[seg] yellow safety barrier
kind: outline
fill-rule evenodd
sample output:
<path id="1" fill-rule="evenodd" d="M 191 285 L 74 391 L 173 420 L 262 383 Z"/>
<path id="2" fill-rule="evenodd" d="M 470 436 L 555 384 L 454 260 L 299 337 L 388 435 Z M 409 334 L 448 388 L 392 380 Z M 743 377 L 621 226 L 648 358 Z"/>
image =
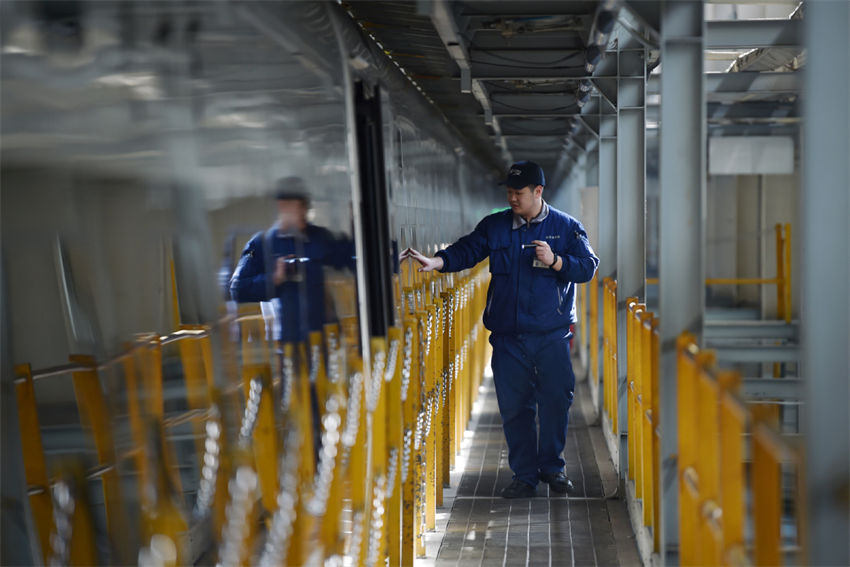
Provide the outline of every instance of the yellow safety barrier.
<path id="1" fill-rule="evenodd" d="M 49 482 L 37 412 L 32 369 L 28 363 L 15 366 L 17 406 L 23 453 L 23 460 L 25 477 L 28 487 L 30 509 L 42 553 L 42 561 L 46 562 L 50 554 L 50 533 L 53 524 L 52 515 L 52 505 L 49 493 Z"/>
<path id="2" fill-rule="evenodd" d="M 404 349 L 402 367 L 401 397 L 403 414 L 404 440 L 404 448 L 402 458 L 401 478 L 403 487 L 402 502 L 402 533 L 401 564 L 407 567 L 413 565 L 417 532 L 417 512 L 419 508 L 419 482 L 420 458 L 418 449 L 420 384 L 417 378 L 420 354 L 420 329 L 418 317 L 413 312 L 415 308 L 413 290 L 407 287 L 403 295 L 409 302 L 404 321 Z"/>
<path id="3" fill-rule="evenodd" d="M 628 478 L 635 482 L 636 459 L 638 455 L 638 448 L 641 444 L 641 429 L 639 425 L 639 410 L 637 409 L 636 386 L 640 384 L 641 376 L 638 375 L 642 370 L 638 360 L 637 352 L 639 347 L 639 334 L 640 316 L 646 305 L 636 303 L 638 298 L 630 297 L 625 300 L 628 307 L 626 353 L 627 372 L 626 391 L 628 435 L 627 442 Z M 640 490 L 640 483 L 636 483 L 636 493 L 639 500 L 642 496 Z"/>
<path id="4" fill-rule="evenodd" d="M 380 559 L 388 558 L 390 565 L 401 565 L 401 550 L 402 528 L 401 520 L 402 504 L 402 477 L 401 473 L 404 448 L 404 432 L 403 413 L 397 403 L 402 402 L 402 373 L 405 362 L 403 331 L 401 327 L 391 327 L 388 333 L 389 343 L 389 353 L 386 372 L 386 390 L 385 409 L 387 465 L 387 519 L 386 538 L 383 544 L 385 548 Z"/>
<path id="5" fill-rule="evenodd" d="M 117 526 L 123 522 L 122 502 L 118 476 L 115 467 L 117 461 L 112 433 L 111 417 L 104 397 L 99 378 L 97 364 L 92 356 L 72 355 L 69 360 L 73 364 L 78 365 L 78 369 L 72 372 L 73 385 L 82 424 L 86 428 L 90 429 L 94 441 L 99 467 L 103 469 L 101 477 L 108 525 Z"/>
<path id="6" fill-rule="evenodd" d="M 755 414 L 737 396 L 740 379 L 739 373 L 716 370 L 713 352 L 698 349 L 693 336 L 684 333 L 677 344 L 678 424 L 678 468 L 680 507 L 680 559 L 682 565 L 778 565 L 784 563 L 782 536 L 783 505 L 787 491 L 783 490 L 783 466 L 796 467 L 798 485 L 792 488 L 801 500 L 799 451 L 767 423 L 759 421 Z M 795 549 L 799 551 L 802 542 L 798 500 L 793 509 L 797 538 Z M 754 536 L 751 545 L 745 539 L 748 506 L 746 502 L 751 499 L 749 508 Z M 751 440 L 751 463 L 748 468 L 745 443 L 748 433 Z M 746 482 L 747 467 L 750 471 L 750 482 Z"/>
<path id="7" fill-rule="evenodd" d="M 587 312 L 589 341 L 588 345 L 589 351 L 589 365 L 591 382 L 594 394 L 599 391 L 599 298 L 599 284 L 597 275 L 595 274 L 592 280 L 587 284 L 588 308 Z"/>
<path id="8" fill-rule="evenodd" d="M 85 475 L 88 480 L 99 479 L 102 485 L 108 532 L 116 546 L 117 560 L 126 561 L 136 554 L 121 548 L 127 543 L 126 523 L 127 517 L 118 470 L 124 461 L 131 459 L 137 470 L 142 534 L 142 541 L 147 544 L 154 535 L 171 540 L 179 561 L 187 561 L 185 540 L 187 525 L 179 486 L 179 475 L 164 439 L 164 428 L 206 416 L 206 408 L 193 408 L 182 415 L 164 419 L 161 355 L 162 345 L 188 340 L 199 341 L 208 333 L 201 329 L 182 329 L 169 336 L 143 335 L 129 351 L 99 364 L 92 356 L 72 355 L 68 365 L 32 372 L 28 364 L 16 366 L 20 422 L 27 434 L 23 439 L 25 471 L 30 490 L 31 504 L 44 560 L 59 553 L 51 540 L 60 541 L 64 535 L 50 536 L 51 530 L 60 529 L 53 521 L 61 511 L 61 503 L 51 502 L 48 494 L 63 482 L 65 493 L 73 487 L 75 472 L 59 471 L 54 479 L 50 480 L 44 458 L 33 386 L 34 380 L 71 375 L 81 423 L 91 434 L 97 457 L 97 465 Z M 127 401 L 127 414 L 134 448 L 118 455 L 113 437 L 115 413 L 104 394 L 101 384 L 101 373 L 122 370 Z M 77 509 L 71 508 L 67 520 L 70 540 L 67 560 L 74 564 L 93 564 L 94 532 L 87 498 L 80 494 Z M 201 347 L 201 359 L 209 360 L 209 352 Z M 142 379 L 144 396 L 140 396 L 139 375 Z M 212 398 L 206 391 L 207 405 Z M 145 415 L 153 419 L 146 424 Z M 41 539 L 47 532 L 48 542 Z"/>
<path id="9" fill-rule="evenodd" d="M 241 366 L 242 384 L 246 405 L 244 421 L 251 422 L 245 436 L 240 431 L 240 443 L 252 443 L 262 499 L 262 503 L 266 510 L 274 511 L 277 506 L 275 501 L 278 490 L 278 475 L 277 458 L 278 444 L 272 383 L 271 348 L 269 340 L 266 321 L 261 313 L 240 315 L 236 320 L 239 326 L 241 342 Z M 283 384 L 283 389 L 291 388 L 292 383 Z"/>
<path id="10" fill-rule="evenodd" d="M 603 279 L 603 365 L 604 411 L 608 418 L 613 435 L 619 435 L 617 387 L 618 365 L 617 324 L 617 286 L 616 281 L 609 278 Z"/>
<path id="11" fill-rule="evenodd" d="M 112 528 L 124 525 L 118 463 L 129 462 L 137 474 L 141 523 L 140 550 L 129 550 L 131 558 L 157 556 L 167 565 L 196 561 L 198 550 L 191 547 L 190 530 L 211 529 L 209 540 L 218 545 L 212 556 L 220 562 L 299 565 L 344 556 L 355 565 L 410 565 L 425 553 L 425 533 L 436 526 L 436 509 L 441 506 L 487 362 L 487 334 L 482 322 L 489 272 L 486 264 L 459 274 L 415 274 L 405 267 L 399 292 L 399 326 L 390 328 L 386 337 L 371 338 L 369 361 L 360 360 L 360 322 L 353 313 L 310 334 L 304 343 L 276 344 L 270 338 L 270 322 L 255 305 L 244 305 L 212 326 L 180 325 L 174 273 L 172 277 L 176 331 L 170 335 L 142 334 L 118 357 L 100 364 L 91 357 L 73 357 L 70 365 L 34 373 L 25 365 L 16 366 L 21 431 L 28 432 L 24 440 L 24 464 L 30 491 L 30 504 L 44 561 L 57 556 L 51 544 L 57 509 L 49 494 L 61 477 L 49 476 L 39 433 L 33 380 L 63 374 L 72 376 L 82 421 L 92 431 L 98 467 L 87 475 L 103 482 L 108 522 Z M 193 513 L 188 513 L 178 469 L 166 431 L 190 423 L 201 476 Z M 120 371 L 125 388 L 130 449 L 119 455 L 112 438 L 115 416 L 100 385 L 100 371 Z M 94 561 L 94 534 L 88 507 L 79 507 L 72 522 L 77 530 L 68 561 Z M 179 359 L 187 411 L 166 413 L 163 365 Z M 318 402 L 321 442 L 318 452 L 314 442 L 313 389 Z M 342 298 L 354 298 L 353 285 L 337 282 L 333 291 Z M 223 381 L 216 386 L 216 371 L 223 371 Z"/>
<path id="12" fill-rule="evenodd" d="M 628 478 L 634 482 L 635 497 L 641 504 L 641 523 L 651 530 L 653 551 L 659 551 L 659 477 L 656 463 L 659 455 L 660 439 L 660 426 L 658 406 L 659 356 L 658 319 L 636 298 L 627 298 L 627 411 L 629 428 L 628 445 Z"/>
<path id="13" fill-rule="evenodd" d="M 775 228 L 776 256 L 777 275 L 772 278 L 706 278 L 705 285 L 775 285 L 777 290 L 777 318 L 790 323 L 792 314 L 792 273 L 791 264 L 792 258 L 791 225 L 776 223 Z M 658 285 L 658 278 L 646 278 L 647 285 Z"/>

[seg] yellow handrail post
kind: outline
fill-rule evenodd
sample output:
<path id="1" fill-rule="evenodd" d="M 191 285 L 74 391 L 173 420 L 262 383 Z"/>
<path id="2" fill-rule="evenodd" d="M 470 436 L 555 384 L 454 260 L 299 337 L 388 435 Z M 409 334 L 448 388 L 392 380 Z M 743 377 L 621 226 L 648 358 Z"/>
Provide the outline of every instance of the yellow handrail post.
<path id="1" fill-rule="evenodd" d="M 205 368 L 205 363 L 202 350 L 202 337 L 189 336 L 178 340 L 178 346 L 183 372 L 187 403 L 188 407 L 193 410 L 202 410 L 210 407 L 210 398 L 209 383 Z M 193 422 L 193 428 L 196 438 L 196 453 L 199 466 L 203 466 L 205 422 L 198 420 Z M 208 330 L 203 327 L 190 325 L 180 325 L 179 330 Z"/>
<path id="2" fill-rule="evenodd" d="M 752 473 L 754 528 L 754 546 L 753 561 L 756 566 L 770 566 L 782 564 L 780 526 L 781 528 L 781 473 L 780 466 L 783 450 L 776 437 L 765 423 L 756 423 L 753 428 L 752 437 Z"/>
<path id="3" fill-rule="evenodd" d="M 593 393 L 593 399 L 598 401 L 599 389 L 599 337 L 598 304 L 598 289 L 599 283 L 596 274 L 589 283 L 588 288 L 589 307 L 588 311 L 589 325 L 589 369 Z"/>
<path id="4" fill-rule="evenodd" d="M 639 407 L 640 411 L 637 417 L 640 434 L 640 474 L 641 496 L 643 500 L 643 525 L 652 526 L 653 508 L 653 501 L 652 480 L 653 476 L 652 447 L 652 385 L 654 381 L 652 363 L 652 332 L 654 321 L 652 312 L 645 311 L 640 317 L 641 355 L 639 361 L 642 367 L 640 388 L 638 392 L 640 399 Z"/>
<path id="5" fill-rule="evenodd" d="M 17 407 L 22 446 L 25 477 L 28 487 L 35 489 L 29 495 L 29 504 L 42 554 L 41 560 L 45 565 L 50 556 L 50 534 L 53 524 L 51 499 L 41 433 L 38 419 L 32 372 L 30 364 L 20 364 L 15 367 L 16 383 Z M 34 558 L 37 564 L 39 558 Z"/>
<path id="6" fill-rule="evenodd" d="M 451 444 L 447 452 L 449 456 L 449 467 L 445 469 L 444 484 L 450 486 L 450 473 L 455 465 L 456 458 L 460 451 L 464 427 L 462 420 L 463 381 L 461 371 L 462 339 L 461 334 L 461 298 L 463 291 L 463 286 L 468 285 L 468 281 L 464 284 L 457 282 L 449 288 L 449 294 L 447 298 L 448 310 L 448 327 L 446 331 L 450 336 L 446 337 L 445 352 L 447 368 L 447 380 L 450 385 L 447 398 L 447 410 L 450 415 L 450 436 Z"/>
<path id="7" fill-rule="evenodd" d="M 345 487 L 344 452 L 342 437 L 345 431 L 343 424 L 347 424 L 347 409 L 343 362 L 342 362 L 344 347 L 341 342 L 339 324 L 325 324 L 325 343 L 328 355 L 327 374 L 328 379 L 326 404 L 332 398 L 339 417 L 338 434 L 339 439 L 337 443 L 338 449 L 335 457 L 325 510 L 320 523 L 320 536 L 325 555 L 340 554 L 345 540 L 341 537 L 340 520 L 343 495 Z"/>
<path id="8" fill-rule="evenodd" d="M 427 359 L 426 347 L 427 327 L 427 317 L 418 299 L 417 302 L 417 325 L 419 330 L 417 334 L 420 345 L 411 382 L 417 385 L 411 394 L 415 395 L 416 419 L 417 423 L 415 436 L 413 476 L 415 509 L 414 510 L 414 531 L 415 557 L 425 557 L 425 543 L 424 538 L 426 498 L 426 472 L 425 453 L 427 442 L 425 434 L 427 384 L 425 382 L 425 366 Z"/>
<path id="9" fill-rule="evenodd" d="M 150 477 L 146 437 L 143 419 L 143 410 L 139 402 L 138 379 L 136 368 L 136 362 L 139 356 L 131 351 L 131 353 L 123 357 L 123 364 L 128 416 L 132 439 L 135 446 L 134 460 L 138 476 L 138 490 L 140 504 L 143 508 L 149 506 L 146 487 Z M 137 345 L 135 349 L 140 349 L 145 347 Z"/>
<path id="10" fill-rule="evenodd" d="M 425 517 L 425 530 L 435 530 L 436 486 L 436 420 L 435 370 L 436 348 L 436 305 L 432 302 L 427 306 L 426 317 L 427 332 L 428 336 L 426 349 L 425 380 L 426 419 L 425 450 L 424 464 L 426 468 Z"/>
<path id="11" fill-rule="evenodd" d="M 120 485 L 116 467 L 115 447 L 112 435 L 112 426 L 107 404 L 102 391 L 98 375 L 97 363 L 93 357 L 85 355 L 70 355 L 70 361 L 86 368 L 83 370 L 72 372 L 75 396 L 83 425 L 90 427 L 96 450 L 99 467 L 110 467 L 101 475 L 107 522 L 111 531 L 120 530 L 124 523 L 124 519 Z"/>
<path id="12" fill-rule="evenodd" d="M 784 288 L 784 316 L 786 323 L 790 323 L 792 319 L 792 250 L 791 227 L 791 223 L 785 223 L 785 242 L 784 251 L 785 255 L 784 270 L 784 274 L 783 279 L 785 283 Z"/>
<path id="13" fill-rule="evenodd" d="M 369 384 L 363 362 L 358 356 L 349 362 L 352 373 L 352 383 L 349 388 L 349 394 L 347 418 L 352 424 L 356 422 L 356 433 L 353 444 L 349 448 L 350 453 L 347 471 L 347 482 L 351 500 L 352 522 L 352 534 L 349 549 L 349 556 L 353 558 L 357 565 L 361 565 L 368 545 L 369 508 L 368 496 L 370 484 L 367 447 L 366 406 L 366 397 Z"/>
<path id="14" fill-rule="evenodd" d="M 246 402 L 250 399 L 252 388 L 251 384 L 254 379 L 259 380 L 259 400 L 252 437 L 253 441 L 253 450 L 262 498 L 262 504 L 267 511 L 274 511 L 277 507 L 276 501 L 278 490 L 278 444 L 269 347 L 267 339 L 265 322 L 262 316 L 243 317 L 240 325 L 242 354 L 242 385 Z M 291 357 L 294 353 L 291 347 L 287 354 Z M 294 385 L 282 384 L 285 389 Z M 284 359 L 286 360 L 287 352 L 285 348 Z M 290 363 L 295 363 L 289 358 Z"/>
<path id="15" fill-rule="evenodd" d="M 445 386 L 446 367 L 444 365 L 444 351 L 445 315 L 444 311 L 447 307 L 441 294 L 435 294 L 434 300 L 435 306 L 435 330 L 433 342 L 434 353 L 433 362 L 434 387 L 433 391 L 434 399 L 434 412 L 433 421 L 435 448 L 434 468 L 435 472 L 435 507 L 443 506 L 444 462 L 444 419 L 445 410 L 443 401 L 444 397 L 443 387 Z"/>
<path id="16" fill-rule="evenodd" d="M 313 524 L 312 519 L 306 512 L 306 506 L 315 472 L 315 449 L 313 431 L 312 405 L 310 395 L 310 388 L 306 358 L 306 349 L 304 343 L 285 343 L 283 347 L 284 365 L 284 378 L 289 384 L 289 404 L 285 411 L 284 421 L 293 425 L 300 432 L 298 448 L 298 467 L 296 477 L 298 497 L 287 559 L 293 565 L 301 565 L 306 561 L 309 547 L 307 539 L 312 532 Z"/>
<path id="17" fill-rule="evenodd" d="M 747 410 L 743 403 L 732 392 L 740 378 L 735 375 L 735 379 L 728 379 L 726 383 L 720 382 L 723 389 L 721 393 L 719 415 L 720 442 L 722 449 L 720 457 L 720 484 L 722 488 L 720 498 L 722 513 L 724 555 L 722 561 L 724 565 L 732 564 L 733 556 L 741 554 L 744 544 L 744 514 L 745 510 L 744 493 L 744 434 L 747 424 Z"/>
<path id="18" fill-rule="evenodd" d="M 660 435 L 660 429 L 661 417 L 659 408 L 660 358 L 660 341 L 659 334 L 660 320 L 656 318 L 652 321 L 651 344 L 651 440 L 652 445 L 651 452 L 652 474 L 652 506 L 653 548 L 655 552 L 660 552 L 660 470 L 658 466 L 661 440 Z"/>
<path id="19" fill-rule="evenodd" d="M 367 423 L 371 423 L 371 432 L 370 476 L 369 485 L 371 489 L 367 503 L 370 507 L 365 542 L 366 553 L 360 555 L 366 559 L 366 564 L 374 564 L 381 565 L 385 564 L 384 545 L 386 500 L 388 452 L 387 433 L 387 392 L 386 377 L 388 361 L 388 340 L 383 337 L 372 337 L 370 341 L 371 346 L 372 366 L 370 382 L 371 386 L 367 393 Z"/>
<path id="20" fill-rule="evenodd" d="M 438 478 L 444 487 L 450 483 L 450 471 L 454 461 L 454 440 L 455 436 L 453 408 L 451 401 L 453 387 L 451 374 L 454 370 L 453 363 L 454 350 L 453 343 L 454 339 L 452 305 L 452 299 L 455 288 L 449 288 L 441 294 L 443 308 L 443 334 L 438 339 L 441 344 L 442 359 L 440 364 L 442 369 L 441 380 L 442 385 L 441 392 L 441 419 L 442 423 L 441 464 L 441 469 Z"/>
<path id="21" fill-rule="evenodd" d="M 401 474 L 403 454 L 403 409 L 396 404 L 402 400 L 401 391 L 401 374 L 403 362 L 403 345 L 402 328 L 395 326 L 390 328 L 388 333 L 390 354 L 387 369 L 387 399 L 386 404 L 387 450 L 389 459 L 387 492 L 389 497 L 387 507 L 387 520 L 386 555 L 390 565 L 401 565 L 401 541 L 402 537 L 401 526 L 402 485 Z"/>
<path id="22" fill-rule="evenodd" d="M 785 287 L 787 283 L 784 264 L 785 256 L 784 252 L 785 240 L 783 237 L 783 228 L 781 224 L 777 223 L 775 227 L 776 259 L 777 286 L 776 290 L 777 294 L 777 319 L 785 319 Z"/>
<path id="23" fill-rule="evenodd" d="M 698 539 L 696 563 L 700 565 L 719 565 L 721 556 L 721 552 L 715 537 L 715 510 L 718 510 L 719 469 L 718 465 L 720 449 L 718 435 L 718 384 L 704 366 L 699 366 L 696 387 L 696 395 L 697 409 L 696 416 L 697 438 L 699 442 L 699 448 L 696 452 L 696 470 L 698 478 L 698 498 L 696 503 L 699 507 L 698 518 L 699 529 L 696 531 Z"/>
<path id="24" fill-rule="evenodd" d="M 639 382 L 638 374 L 641 367 L 637 364 L 640 345 L 639 341 L 640 337 L 637 322 L 640 314 L 643 310 L 644 306 L 638 303 L 638 297 L 627 297 L 626 302 L 627 307 L 626 322 L 627 339 L 626 344 L 627 370 L 626 387 L 628 431 L 627 441 L 628 463 L 628 478 L 635 481 L 635 489 L 639 498 L 639 485 L 635 475 L 638 455 L 637 450 L 639 438 L 639 429 L 636 425 L 636 386 Z"/>
<path id="25" fill-rule="evenodd" d="M 418 454 L 414 447 L 418 434 L 417 427 L 419 408 L 418 370 L 419 364 L 419 327 L 416 315 L 406 314 L 404 321 L 404 348 L 402 366 L 401 396 L 404 424 L 404 449 L 402 453 L 401 479 L 403 488 L 402 499 L 402 532 L 401 563 L 402 567 L 412 567 L 415 555 L 417 495 L 416 484 L 418 480 L 416 471 Z M 409 310 L 413 312 L 413 290 L 406 287 L 403 296 L 410 301 Z M 406 308 L 403 312 L 408 313 Z"/>
<path id="26" fill-rule="evenodd" d="M 677 391 L 678 468 L 679 502 L 680 562 L 682 566 L 695 565 L 698 555 L 696 550 L 697 540 L 697 510 L 695 504 L 698 493 L 696 474 L 694 467 L 696 463 L 698 437 L 695 419 L 697 408 L 695 387 L 697 367 L 694 357 L 697 352 L 695 338 L 690 333 L 684 333 L 677 339 Z"/>

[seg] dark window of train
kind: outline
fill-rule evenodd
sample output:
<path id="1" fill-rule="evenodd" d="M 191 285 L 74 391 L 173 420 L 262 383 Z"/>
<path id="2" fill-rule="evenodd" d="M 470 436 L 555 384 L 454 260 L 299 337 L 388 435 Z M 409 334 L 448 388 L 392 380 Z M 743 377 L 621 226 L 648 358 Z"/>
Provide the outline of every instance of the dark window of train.
<path id="1" fill-rule="evenodd" d="M 390 255 L 391 245 L 389 237 L 387 191 L 382 134 L 380 90 L 376 87 L 368 87 L 362 83 L 357 84 L 355 98 L 356 124 L 361 191 L 361 209 L 363 224 L 364 257 L 366 277 L 370 336 L 385 336 L 393 313 L 393 295 L 391 289 L 392 265 Z"/>

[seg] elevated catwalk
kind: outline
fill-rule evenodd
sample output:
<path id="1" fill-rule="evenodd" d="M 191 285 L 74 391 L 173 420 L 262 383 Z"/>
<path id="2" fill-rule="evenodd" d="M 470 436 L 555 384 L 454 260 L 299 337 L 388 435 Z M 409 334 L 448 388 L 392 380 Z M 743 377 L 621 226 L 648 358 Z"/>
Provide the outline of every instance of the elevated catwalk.
<path id="1" fill-rule="evenodd" d="M 575 492 L 567 497 L 551 492 L 546 484 L 539 484 L 536 498 L 507 500 L 500 496 L 501 490 L 512 481 L 507 459 L 507 451 L 492 378 L 488 377 L 482 385 L 476 412 L 469 426 L 464 453 L 467 461 L 453 475 L 453 487 L 460 476 L 456 489 L 446 490 L 443 510 L 437 512 L 451 512 L 438 525 L 438 534 L 431 534 L 425 565 L 469 567 L 476 566 L 516 566 L 639 565 L 640 561 L 624 499 L 616 497 L 616 478 L 599 426 L 592 423 L 592 405 L 584 382 L 577 384 L 577 397 L 570 414 L 570 425 L 565 452 L 566 470 L 575 485 Z M 606 500 L 606 494 L 615 496 Z"/>

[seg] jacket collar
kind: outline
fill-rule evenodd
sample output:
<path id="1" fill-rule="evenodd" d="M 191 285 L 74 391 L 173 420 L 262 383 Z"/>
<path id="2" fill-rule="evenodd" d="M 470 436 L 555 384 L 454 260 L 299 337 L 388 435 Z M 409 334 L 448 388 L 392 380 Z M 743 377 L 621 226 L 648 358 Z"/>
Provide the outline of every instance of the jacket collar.
<path id="1" fill-rule="evenodd" d="M 534 224 L 542 222 L 548 216 L 549 212 L 549 207 L 547 203 L 543 199 L 543 205 L 541 210 L 539 214 L 531 220 L 531 223 Z M 512 229 L 517 229 L 521 227 L 527 223 L 525 219 L 521 216 L 513 212 L 513 218 Z"/>

